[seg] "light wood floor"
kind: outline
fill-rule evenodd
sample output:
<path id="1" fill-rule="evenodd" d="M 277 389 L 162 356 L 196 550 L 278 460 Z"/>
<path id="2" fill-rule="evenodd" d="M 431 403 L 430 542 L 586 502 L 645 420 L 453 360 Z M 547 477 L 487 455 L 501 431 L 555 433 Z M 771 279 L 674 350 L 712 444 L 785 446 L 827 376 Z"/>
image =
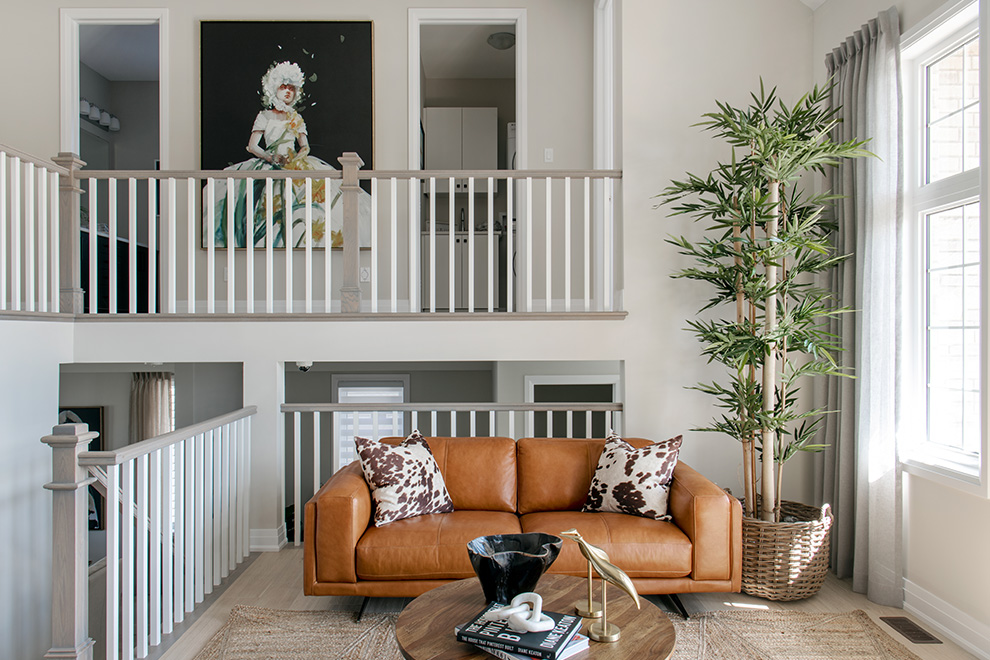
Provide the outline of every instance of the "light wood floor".
<path id="1" fill-rule="evenodd" d="M 289 547 L 277 553 L 262 553 L 253 557 L 251 562 L 172 644 L 159 658 L 163 660 L 188 660 L 194 658 L 196 654 L 224 623 L 233 607 L 240 604 L 276 609 L 297 610 L 331 610 L 358 611 L 362 599 L 358 597 L 309 597 L 302 594 L 302 548 Z M 733 609 L 783 609 L 818 612 L 865 610 L 879 626 L 923 660 L 972 660 L 974 657 L 946 639 L 939 645 L 913 645 L 879 620 L 879 616 L 906 616 L 903 610 L 875 605 L 859 594 L 854 594 L 846 582 L 830 576 L 819 594 L 806 600 L 789 603 L 776 603 L 740 594 L 718 594 L 682 595 L 681 599 L 689 613 Z M 371 599 L 367 612 L 399 612 L 409 599 L 388 599 Z"/>

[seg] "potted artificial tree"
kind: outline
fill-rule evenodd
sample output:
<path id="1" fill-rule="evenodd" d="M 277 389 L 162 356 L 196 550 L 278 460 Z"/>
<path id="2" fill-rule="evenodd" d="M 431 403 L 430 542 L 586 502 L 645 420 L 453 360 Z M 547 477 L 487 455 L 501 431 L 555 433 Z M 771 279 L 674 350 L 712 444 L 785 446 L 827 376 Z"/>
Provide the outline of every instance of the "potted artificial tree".
<path id="1" fill-rule="evenodd" d="M 722 432 L 742 443 L 744 487 L 743 556 L 743 591 L 776 600 L 792 600 L 816 594 L 827 574 L 831 511 L 780 500 L 784 463 L 799 451 L 821 451 L 825 446 L 813 443 L 825 409 L 802 410 L 798 392 L 806 377 L 847 375 L 835 361 L 839 341 L 827 329 L 830 318 L 844 312 L 831 292 L 816 284 L 817 278 L 847 256 L 838 255 L 831 239 L 834 227 L 822 211 L 835 198 L 829 194 L 806 194 L 800 182 L 805 173 L 820 172 L 844 159 L 869 155 L 861 141 L 834 142 L 829 136 L 837 121 L 835 110 L 827 107 L 828 89 L 816 88 L 790 108 L 778 100 L 775 89 L 767 93 L 761 83 L 760 92 L 744 110 L 722 103 L 699 124 L 732 146 L 731 160 L 702 177 L 688 174 L 686 180 L 673 182 L 658 197 L 677 214 L 708 222 L 704 237 L 696 242 L 683 237 L 668 240 L 695 263 L 673 276 L 706 282 L 713 292 L 703 310 L 724 310 L 727 317 L 688 321 L 709 361 L 724 365 L 728 372 L 725 382 L 701 383 L 694 388 L 713 396 L 722 413 L 701 431 Z"/>

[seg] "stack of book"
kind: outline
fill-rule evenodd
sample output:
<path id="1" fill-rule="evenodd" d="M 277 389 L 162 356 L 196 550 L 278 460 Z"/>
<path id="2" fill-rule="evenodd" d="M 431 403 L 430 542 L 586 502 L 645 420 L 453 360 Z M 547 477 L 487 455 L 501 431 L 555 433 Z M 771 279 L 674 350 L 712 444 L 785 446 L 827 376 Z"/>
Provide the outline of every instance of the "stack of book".
<path id="1" fill-rule="evenodd" d="M 579 633 L 583 620 L 577 616 L 545 611 L 542 613 L 554 620 L 554 626 L 551 630 L 543 632 L 517 632 L 508 627 L 508 620 L 489 620 L 485 617 L 490 611 L 504 607 L 500 604 L 492 603 L 470 621 L 460 626 L 455 627 L 455 634 L 458 641 L 472 644 L 496 657 L 506 660 L 529 660 L 533 658 L 544 660 L 564 660 L 587 648 L 589 643 L 587 637 Z"/>

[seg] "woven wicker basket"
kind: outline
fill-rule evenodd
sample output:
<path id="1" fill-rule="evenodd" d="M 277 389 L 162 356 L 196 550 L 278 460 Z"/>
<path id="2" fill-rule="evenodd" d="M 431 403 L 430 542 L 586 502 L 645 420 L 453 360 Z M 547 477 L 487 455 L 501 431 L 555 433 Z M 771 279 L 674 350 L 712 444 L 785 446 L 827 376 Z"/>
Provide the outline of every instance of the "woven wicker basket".
<path id="1" fill-rule="evenodd" d="M 800 522 L 768 522 L 753 518 L 743 517 L 742 590 L 748 594 L 777 601 L 799 600 L 816 594 L 824 582 L 829 568 L 830 550 L 829 536 L 833 518 L 828 503 L 819 509 L 799 503 L 782 501 L 781 506 L 783 515 L 796 517 Z"/>

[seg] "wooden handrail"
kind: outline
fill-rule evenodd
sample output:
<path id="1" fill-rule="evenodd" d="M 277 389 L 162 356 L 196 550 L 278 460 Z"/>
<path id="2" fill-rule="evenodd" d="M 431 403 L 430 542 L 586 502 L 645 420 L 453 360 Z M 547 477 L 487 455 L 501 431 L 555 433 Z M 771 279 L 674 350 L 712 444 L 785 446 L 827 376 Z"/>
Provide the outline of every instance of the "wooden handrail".
<path id="1" fill-rule="evenodd" d="M 319 403 L 282 404 L 280 408 L 282 413 L 305 412 L 445 412 L 567 412 L 571 411 L 590 412 L 622 412 L 623 403 L 496 403 L 478 402 L 476 403 L 367 403 L 363 404 Z"/>
<path id="2" fill-rule="evenodd" d="M 15 148 L 0 143 L 0 152 L 4 152 L 8 156 L 18 157 L 23 162 L 29 162 L 53 172 L 64 175 L 68 175 L 70 170 L 49 160 L 45 160 L 28 154 Z"/>
<path id="3" fill-rule="evenodd" d="M 177 443 L 204 432 L 253 415 L 257 413 L 257 406 L 251 405 L 226 414 L 136 443 L 117 450 L 86 452 L 79 453 L 79 466 L 89 466 L 118 465 Z"/>
<path id="4" fill-rule="evenodd" d="M 292 179 L 342 179 L 342 172 L 337 170 L 90 170 L 82 169 L 77 174 L 77 179 L 82 180 L 90 178 L 101 180 L 108 179 L 206 179 L 251 179 L 262 180 L 268 178 L 275 180 Z M 622 179 L 622 170 L 358 170 L 358 178 L 362 180 L 395 178 L 400 179 L 442 179 L 449 178 L 464 179 L 469 178 L 482 179 L 490 177 L 498 179 L 558 178 Z M 59 172 L 63 170 L 55 166 L 47 165 Z"/>

